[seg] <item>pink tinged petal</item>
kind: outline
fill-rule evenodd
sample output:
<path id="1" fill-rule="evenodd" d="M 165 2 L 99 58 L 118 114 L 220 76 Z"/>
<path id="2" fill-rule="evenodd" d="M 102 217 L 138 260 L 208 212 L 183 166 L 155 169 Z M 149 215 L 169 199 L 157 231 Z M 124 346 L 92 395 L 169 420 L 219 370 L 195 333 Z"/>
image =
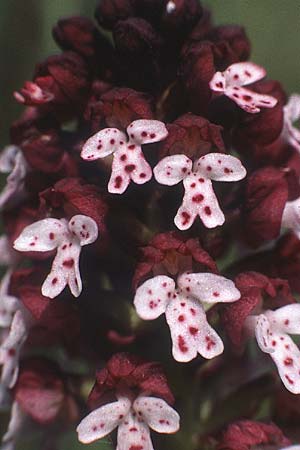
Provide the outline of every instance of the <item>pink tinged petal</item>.
<path id="1" fill-rule="evenodd" d="M 240 292 L 232 281 L 224 277 L 210 273 L 185 273 L 178 277 L 177 283 L 181 290 L 187 294 L 194 297 L 200 301 L 203 302 L 212 304 L 221 302 L 223 303 L 234 302 L 240 299 L 241 295 Z"/>
<path id="2" fill-rule="evenodd" d="M 28 324 L 24 315 L 21 311 L 17 311 L 14 316 L 10 329 L 9 333 L 0 348 L 0 364 L 3 364 L 1 375 L 1 383 L 7 387 L 12 388 L 16 381 L 18 375 L 19 365 L 19 355 L 22 347 L 27 337 L 28 333 Z"/>
<path id="3" fill-rule="evenodd" d="M 19 237 L 15 240 L 14 244 L 14 248 L 19 251 L 38 251 L 42 252 L 49 251 L 54 249 L 60 244 L 64 237 L 65 233 L 67 233 L 67 227 L 65 221 L 50 218 L 38 221 L 24 228 L 22 232 Z"/>
<path id="4" fill-rule="evenodd" d="M 26 414 L 15 400 L 12 405 L 11 412 L 10 420 L 8 425 L 8 429 L 2 438 L 2 443 L 5 445 L 0 449 L 15 449 L 14 443 L 17 438 L 20 434 L 21 430 L 22 430 L 26 420 Z"/>
<path id="5" fill-rule="evenodd" d="M 152 444 L 150 435 L 150 431 L 147 425 L 138 417 L 134 415 L 133 411 L 130 411 L 118 428 L 117 445 L 116 450 L 154 450 Z"/>
<path id="6" fill-rule="evenodd" d="M 177 213 L 174 219 L 175 225 L 181 230 L 189 229 L 198 215 L 207 228 L 213 228 L 223 224 L 225 220 L 224 214 L 221 210 L 217 199 L 213 190 L 212 183 L 209 179 L 195 173 L 185 178 L 184 181 L 185 192 L 182 204 Z"/>
<path id="7" fill-rule="evenodd" d="M 268 353 L 273 353 L 277 344 L 277 338 L 275 338 L 270 322 L 265 314 L 261 314 L 256 317 L 255 334 L 258 345 L 263 352 Z"/>
<path id="8" fill-rule="evenodd" d="M 300 352 L 298 347 L 293 341 L 289 335 L 285 334 L 278 334 L 273 334 L 275 344 L 274 348 L 274 352 L 270 354 L 278 369 L 279 374 L 282 381 L 286 388 L 291 392 L 295 394 L 300 394 Z"/>
<path id="9" fill-rule="evenodd" d="M 295 304 L 291 304 L 281 307 L 274 311 L 266 311 L 265 314 L 272 326 L 272 328 L 278 332 L 292 334 L 296 334 L 296 335 L 300 334 L 300 304 L 299 303 Z"/>
<path id="10" fill-rule="evenodd" d="M 227 86 L 242 86 L 250 84 L 260 80 L 266 76 L 266 70 L 262 67 L 258 65 L 251 62 L 242 62 L 236 63 L 230 66 L 223 72 L 225 77 Z"/>
<path id="11" fill-rule="evenodd" d="M 290 229 L 291 230 L 296 234 L 299 239 L 300 237 L 300 197 L 295 200 L 287 202 L 284 209 L 282 219 L 281 226 L 284 228 Z"/>
<path id="12" fill-rule="evenodd" d="M 225 90 L 224 94 L 234 101 L 238 106 L 244 110 L 249 113 L 256 113 L 260 112 L 260 107 L 268 108 L 272 108 L 278 103 L 277 99 L 271 96 L 256 93 L 248 89 L 242 87 L 230 86 Z"/>
<path id="13" fill-rule="evenodd" d="M 79 241 L 81 246 L 87 245 L 92 243 L 96 241 L 98 237 L 98 227 L 95 221 L 91 218 L 87 216 L 83 215 L 76 215 L 71 218 L 68 225 L 69 229 L 73 236 L 77 237 Z"/>
<path id="14" fill-rule="evenodd" d="M 166 312 L 166 319 L 170 329 L 172 341 L 172 353 L 175 360 L 179 362 L 188 362 L 195 358 L 199 352 L 205 358 L 210 359 L 222 353 L 224 348 L 222 341 L 215 331 L 213 330 L 207 322 L 205 312 L 201 304 L 193 298 L 185 297 L 181 295 L 172 301 L 168 306 Z"/>
<path id="15" fill-rule="evenodd" d="M 159 433 L 164 433 L 169 434 L 174 433 L 178 431 L 180 426 L 180 418 L 178 413 L 170 406 L 164 400 L 154 397 L 140 396 L 134 401 L 133 408 L 138 415 L 150 428 Z"/>
<path id="16" fill-rule="evenodd" d="M 117 427 L 118 427 L 124 418 L 129 412 L 131 404 L 130 400 L 126 398 L 121 398 L 116 402 L 110 403 L 100 407 L 92 412 L 81 421 L 77 428 L 78 438 L 80 442 L 87 444 L 102 438 L 108 434 Z"/>
<path id="17" fill-rule="evenodd" d="M 82 285 L 79 268 L 79 260 L 81 249 L 81 247 L 77 239 L 73 239 L 69 240 L 65 240 L 59 247 L 52 265 L 51 271 L 42 285 L 42 294 L 47 297 L 53 298 L 60 294 L 67 284 L 68 284 L 72 293 L 75 297 L 79 296 L 82 290 Z"/>
<path id="18" fill-rule="evenodd" d="M 216 72 L 213 77 L 209 83 L 210 89 L 216 92 L 224 92 L 224 91 L 226 87 L 226 82 L 224 73 L 220 72 Z"/>
<path id="19" fill-rule="evenodd" d="M 192 161 L 184 155 L 174 155 L 163 158 L 156 166 L 153 171 L 156 180 L 161 184 L 172 186 L 177 184 L 183 180 L 192 170 Z"/>
<path id="20" fill-rule="evenodd" d="M 246 170 L 238 158 L 234 157 L 230 155 L 226 155 L 218 153 L 210 153 L 200 158 L 195 164 L 195 170 L 199 174 L 205 177 L 215 181 L 229 182 L 238 181 L 246 177 Z"/>
<path id="21" fill-rule="evenodd" d="M 115 152 L 119 148 L 127 142 L 126 134 L 115 128 L 107 128 L 100 131 L 88 139 L 82 148 L 81 157 L 85 160 L 92 161 L 101 158 L 103 158 Z"/>
<path id="22" fill-rule="evenodd" d="M 127 129 L 127 133 L 131 142 L 138 145 L 152 143 L 161 141 L 167 137 L 168 133 L 167 129 L 164 123 L 160 121 L 156 120 L 149 120 L 141 119 L 133 122 L 129 125 Z"/>
<path id="23" fill-rule="evenodd" d="M 169 302 L 176 295 L 175 290 L 175 283 L 173 279 L 163 275 L 159 275 L 145 282 L 137 289 L 134 300 L 134 305 L 139 316 L 145 320 L 152 320 L 157 318 L 164 313 Z"/>

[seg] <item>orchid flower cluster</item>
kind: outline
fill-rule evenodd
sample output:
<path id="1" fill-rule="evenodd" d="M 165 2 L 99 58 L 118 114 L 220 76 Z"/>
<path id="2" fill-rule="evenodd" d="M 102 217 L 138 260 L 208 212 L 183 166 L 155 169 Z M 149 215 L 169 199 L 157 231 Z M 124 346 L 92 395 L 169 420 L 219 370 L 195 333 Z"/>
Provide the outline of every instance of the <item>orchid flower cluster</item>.
<path id="1" fill-rule="evenodd" d="M 70 429 L 76 430 L 79 443 L 86 444 L 105 438 L 109 449 L 124 450 L 183 449 L 196 450 L 298 449 L 299 445 L 300 351 L 297 337 L 300 333 L 300 178 L 300 133 L 296 123 L 300 116 L 300 95 L 294 93 L 289 100 L 279 82 L 267 79 L 266 69 L 250 61 L 250 42 L 241 26 L 213 26 L 210 13 L 196 0 L 101 0 L 96 10 L 96 23 L 81 16 L 59 20 L 52 33 L 62 52 L 37 65 L 34 75 L 13 97 L 26 108 L 21 116 L 11 127 L 11 143 L 0 155 L 0 171 L 8 175 L 0 199 L 4 233 L 0 240 L 0 264 L 7 268 L 0 286 L 0 406 L 12 410 L 2 449 L 14 450 L 21 439 L 34 436 L 36 448 L 59 448 L 58 439 Z M 95 371 L 97 377 L 89 396 L 86 389 L 93 384 Z"/>

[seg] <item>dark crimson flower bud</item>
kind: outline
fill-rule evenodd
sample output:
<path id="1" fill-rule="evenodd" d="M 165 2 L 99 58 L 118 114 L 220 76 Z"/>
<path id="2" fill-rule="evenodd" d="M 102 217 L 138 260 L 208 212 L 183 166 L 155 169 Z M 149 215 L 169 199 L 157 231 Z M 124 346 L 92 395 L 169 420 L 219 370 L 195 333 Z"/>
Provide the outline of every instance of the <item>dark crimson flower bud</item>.
<path id="1" fill-rule="evenodd" d="M 115 24 L 120 20 L 126 19 L 128 17 L 134 14 L 134 8 L 132 4 L 132 0 L 101 0 L 95 12 L 95 16 L 99 24 L 105 28 L 112 29 Z"/>
<path id="2" fill-rule="evenodd" d="M 240 348 L 243 342 L 243 338 L 244 326 L 246 318 L 256 309 L 260 310 L 264 304 L 267 306 L 277 306 L 289 303 L 295 301 L 291 295 L 289 285 L 285 280 L 269 278 L 261 273 L 255 272 L 246 272 L 238 275 L 235 279 L 235 284 L 241 293 L 241 297 L 239 301 L 231 304 L 225 305 L 221 313 L 224 326 L 228 336 L 234 347 Z M 265 303 L 269 298 L 273 299 L 269 303 Z M 278 302 L 275 301 L 277 296 Z"/>
<path id="3" fill-rule="evenodd" d="M 105 403 L 110 399 L 115 398 L 115 394 L 121 389 L 125 387 L 135 390 L 136 394 L 145 393 L 163 398 L 169 403 L 173 403 L 174 399 L 167 383 L 167 380 L 159 363 L 151 362 L 145 362 L 140 358 L 127 353 L 117 353 L 109 360 L 105 368 L 97 372 L 95 384 L 89 396 L 88 402 L 91 407 Z"/>
<path id="4" fill-rule="evenodd" d="M 243 27 L 232 25 L 221 26 L 215 27 L 207 34 L 206 38 L 214 42 L 218 42 L 223 41 L 229 44 L 229 46 L 238 59 L 238 61 L 244 61 L 249 59 L 251 50 L 251 45 Z"/>
<path id="5" fill-rule="evenodd" d="M 92 97 L 88 105 L 85 115 L 86 120 L 90 121 L 92 131 L 96 132 L 102 127 L 114 127 L 125 130 L 132 121 L 139 119 L 152 119 L 154 116 L 151 97 L 149 95 L 127 88 L 116 88 L 106 91 L 98 100 L 97 96 Z"/>
<path id="6" fill-rule="evenodd" d="M 162 40 L 160 36 L 155 30 L 150 23 L 143 19 L 134 17 L 118 22 L 113 31 L 114 38 L 117 56 L 120 60 L 119 67 L 122 79 L 125 80 L 126 84 L 142 90 L 146 89 L 152 91 L 161 85 L 161 77 L 162 69 L 159 64 L 159 59 L 161 55 Z"/>
<path id="7" fill-rule="evenodd" d="M 93 219 L 98 224 L 99 233 L 102 238 L 101 241 L 105 240 L 104 235 L 106 232 L 105 220 L 107 212 L 107 206 L 102 196 L 96 186 L 92 185 L 86 184 L 81 180 L 77 178 L 65 178 L 56 183 L 52 188 L 48 189 L 40 194 L 40 212 L 41 216 L 45 216 L 50 211 L 54 211 L 60 217 L 70 218 L 75 215 L 80 214 L 85 215 Z"/>
<path id="8" fill-rule="evenodd" d="M 191 158 L 196 159 L 212 151 L 224 152 L 225 149 L 221 133 L 222 128 L 219 126 L 209 122 L 206 118 L 190 114 L 186 114 L 181 116 L 172 123 L 167 126 L 169 134 L 165 140 L 160 145 L 160 157 L 162 158 L 168 155 L 183 154 Z"/>
<path id="9" fill-rule="evenodd" d="M 271 167 L 267 167 L 256 171 L 247 179 L 246 194 L 244 213 L 245 239 L 252 245 L 256 246 L 267 240 L 275 239 L 279 235 L 281 227 L 284 208 L 288 199 L 288 186 L 285 172 Z"/>
<path id="10" fill-rule="evenodd" d="M 279 100 L 275 107 L 269 109 L 265 108 L 258 114 L 249 114 L 241 112 L 240 120 L 234 132 L 234 141 L 237 148 L 249 148 L 250 152 L 255 145 L 265 145 L 270 144 L 278 138 L 282 130 L 283 124 L 283 106 L 286 100 L 286 96 L 280 83 L 276 81 L 265 81 L 255 83 L 254 88 L 257 93 L 270 95 Z"/>
<path id="11" fill-rule="evenodd" d="M 208 270 L 217 273 L 218 271 L 215 261 L 210 256 L 201 246 L 198 239 L 187 239 L 175 232 L 163 233 L 157 235 L 151 240 L 147 246 L 141 249 L 141 256 L 140 261 L 137 265 L 133 281 L 134 289 L 144 280 L 153 276 L 164 274 L 171 275 L 175 275 L 186 271 L 199 272 Z"/>
<path id="12" fill-rule="evenodd" d="M 290 442 L 284 435 L 281 429 L 272 423 L 268 424 L 262 422 L 247 420 L 243 420 L 230 424 L 223 434 L 222 438 L 217 447 L 217 450 L 251 450 L 255 446 L 261 444 L 274 444 L 278 446 L 284 446 L 290 444 Z"/>

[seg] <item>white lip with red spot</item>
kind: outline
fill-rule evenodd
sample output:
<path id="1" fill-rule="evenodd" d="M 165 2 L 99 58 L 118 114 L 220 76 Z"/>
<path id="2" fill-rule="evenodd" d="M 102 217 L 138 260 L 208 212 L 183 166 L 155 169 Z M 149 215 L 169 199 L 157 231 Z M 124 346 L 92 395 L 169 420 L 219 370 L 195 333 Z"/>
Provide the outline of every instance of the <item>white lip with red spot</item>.
<path id="1" fill-rule="evenodd" d="M 9 174 L 6 180 L 6 184 L 0 195 L 0 210 L 17 205 L 21 201 L 26 197 L 25 178 L 28 172 L 28 166 L 20 149 L 16 146 L 11 145 L 5 148 L 0 155 L 0 172 L 4 174 Z"/>
<path id="2" fill-rule="evenodd" d="M 127 188 L 131 180 L 137 184 L 144 184 L 152 178 L 152 169 L 144 157 L 141 146 L 145 144 L 158 142 L 166 138 L 168 133 L 164 123 L 156 120 L 148 120 L 142 119 L 132 122 L 127 128 L 127 135 L 116 128 L 107 128 L 100 131 L 88 139 L 88 140 L 83 146 L 81 156 L 84 160 L 91 161 L 113 154 L 112 172 L 108 186 L 108 192 L 113 193 L 122 194 Z"/>
<path id="3" fill-rule="evenodd" d="M 161 275 L 148 280 L 137 289 L 134 300 L 134 304 L 138 314 L 143 320 L 152 320 L 164 313 L 170 329 L 173 346 L 172 351 L 174 359 L 180 362 L 188 362 L 195 358 L 198 353 L 209 360 L 223 352 L 223 342 L 214 329 L 208 324 L 203 303 L 215 304 L 221 302 L 234 302 L 240 298 L 240 293 L 232 281 L 221 276 L 208 273 L 185 273 L 177 278 L 177 289 L 174 280 L 166 276 Z"/>
<path id="4" fill-rule="evenodd" d="M 125 396 L 119 397 L 118 401 L 104 405 L 92 412 L 80 422 L 77 428 L 78 438 L 81 443 L 90 443 L 102 438 L 118 427 L 117 450 L 153 450 L 150 434 L 150 428 L 159 433 L 176 433 L 179 429 L 179 416 L 177 412 L 162 399 L 140 395 L 134 400 Z"/>
<path id="5" fill-rule="evenodd" d="M 282 132 L 280 136 L 300 153 L 300 130 L 292 124 L 300 119 L 300 94 L 293 94 L 289 99 L 288 103 L 284 107 L 284 124 Z"/>
<path id="6" fill-rule="evenodd" d="M 246 175 L 246 170 L 238 159 L 230 155 L 226 155 L 218 153 L 210 153 L 200 158 L 193 164 L 191 160 L 184 155 L 175 155 L 167 157 L 161 160 L 154 169 L 154 176 L 159 183 L 170 186 L 177 184 L 183 180 L 185 191 L 182 204 L 178 210 L 174 220 L 177 227 L 181 230 L 185 230 L 191 227 L 198 215 L 207 228 L 212 228 L 224 224 L 225 218 L 214 192 L 213 188 L 212 181 L 230 182 L 242 180 Z"/>
<path id="7" fill-rule="evenodd" d="M 287 389 L 294 394 L 300 394 L 300 351 L 298 347 L 289 335 L 292 334 L 300 335 L 300 304 L 292 304 L 282 307 L 274 311 L 269 310 L 257 316 L 249 316 L 245 324 L 247 328 L 255 334 L 258 345 L 262 351 L 269 354 L 277 366 L 280 378 Z"/>
<path id="8" fill-rule="evenodd" d="M 79 260 L 82 246 L 93 243 L 98 237 L 98 228 L 96 223 L 92 218 L 82 215 L 76 215 L 70 219 L 69 223 L 64 219 L 45 219 L 34 223 L 26 227 L 14 243 L 14 248 L 19 251 L 24 252 L 33 251 L 44 252 L 56 249 L 58 250 L 52 265 L 51 271 L 42 285 L 42 294 L 47 297 L 53 298 L 60 294 L 67 284 L 75 297 L 79 296 L 82 290 L 82 285 L 79 267 Z"/>
<path id="9" fill-rule="evenodd" d="M 277 104 L 278 100 L 272 96 L 260 94 L 248 89 L 241 87 L 255 82 L 265 77 L 266 73 L 265 69 L 262 67 L 250 62 L 241 62 L 230 65 L 224 72 L 216 72 L 209 84 L 212 90 L 223 94 L 227 96 L 237 104 L 242 109 L 249 113 L 259 113 L 261 107 L 266 108 L 272 108 Z"/>

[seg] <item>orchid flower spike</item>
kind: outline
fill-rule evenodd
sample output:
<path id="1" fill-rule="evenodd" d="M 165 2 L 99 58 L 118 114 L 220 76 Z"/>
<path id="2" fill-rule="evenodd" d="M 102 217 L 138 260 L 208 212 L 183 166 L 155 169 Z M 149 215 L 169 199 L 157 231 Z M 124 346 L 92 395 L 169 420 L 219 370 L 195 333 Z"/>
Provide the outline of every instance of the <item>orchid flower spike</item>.
<path id="1" fill-rule="evenodd" d="M 6 207 L 14 206 L 26 197 L 26 193 L 24 184 L 26 175 L 28 171 L 28 167 L 24 157 L 21 151 L 18 147 L 12 145 L 6 147 L 2 152 L 0 156 L 0 173 L 9 174 L 6 181 L 6 184 L 0 195 L 0 210 Z"/>
<path id="2" fill-rule="evenodd" d="M 300 197 L 292 201 L 288 201 L 285 206 L 283 213 L 281 225 L 282 228 L 286 228 L 292 230 L 296 236 L 300 239 Z"/>
<path id="3" fill-rule="evenodd" d="M 282 307 L 274 311 L 268 310 L 262 314 L 255 316 L 249 316 L 246 320 L 245 325 L 248 330 L 254 332 L 258 345 L 262 351 L 269 354 L 278 368 L 279 375 L 283 383 L 288 390 L 295 394 L 300 394 L 300 350 L 288 334 L 300 334 L 300 304 L 291 304 Z"/>
<path id="4" fill-rule="evenodd" d="M 189 158 L 181 154 L 166 157 L 160 161 L 154 169 L 154 175 L 157 181 L 161 184 L 172 186 L 183 181 L 185 192 L 182 204 L 180 207 L 174 220 L 176 226 L 181 230 L 189 229 L 198 215 L 207 228 L 213 228 L 224 223 L 225 218 L 214 192 L 211 180 L 227 182 L 242 180 L 246 175 L 246 170 L 239 160 L 232 156 L 219 153 L 210 153 L 200 158 L 193 164 Z"/>
<path id="5" fill-rule="evenodd" d="M 179 431 L 179 416 L 177 412 L 163 400 L 159 398 L 141 395 L 134 399 L 129 396 L 117 396 L 116 402 L 106 404 L 95 410 L 82 420 L 77 429 L 79 441 L 83 443 L 90 443 L 102 438 L 118 427 L 117 444 L 117 450 L 153 450 L 149 427 L 159 433 L 171 434 Z"/>
<path id="6" fill-rule="evenodd" d="M 58 249 L 50 272 L 42 286 L 42 294 L 47 297 L 53 298 L 60 294 L 67 284 L 75 297 L 79 296 L 82 290 L 82 284 L 79 267 L 79 259 L 82 246 L 95 242 L 98 236 L 98 228 L 96 222 L 90 217 L 83 215 L 74 215 L 68 223 L 65 219 L 55 219 L 51 218 L 38 221 L 26 227 L 14 243 L 14 249 L 25 252 L 30 251 L 45 252 Z"/>
<path id="7" fill-rule="evenodd" d="M 198 353 L 205 358 L 210 359 L 222 353 L 224 348 L 222 340 L 211 326 L 207 322 L 205 310 L 202 303 L 215 304 L 221 302 L 234 302 L 240 299 L 240 293 L 232 281 L 221 276 L 209 273 L 184 273 L 178 277 L 176 289 L 174 280 L 164 275 L 160 275 L 148 280 L 137 289 L 134 300 L 134 304 L 138 315 L 145 320 L 154 320 L 164 313 L 170 329 L 173 346 L 172 351 L 174 359 L 180 362 L 188 362 L 195 358 Z"/>
<path id="8" fill-rule="evenodd" d="M 268 108 L 272 108 L 277 104 L 278 100 L 271 96 L 257 93 L 242 87 L 258 81 L 266 76 L 266 72 L 264 68 L 253 63 L 249 62 L 241 62 L 230 65 L 224 72 L 216 72 L 211 80 L 209 84 L 211 89 L 216 92 L 221 92 L 235 102 L 242 109 L 249 113 L 259 113 L 261 107 Z"/>
<path id="9" fill-rule="evenodd" d="M 293 123 L 300 119 L 300 94 L 293 94 L 289 99 L 288 103 L 283 107 L 284 113 L 284 124 L 282 134 L 283 139 L 287 142 L 299 152 L 300 152 L 300 130 L 293 126 Z"/>
<path id="10" fill-rule="evenodd" d="M 141 147 L 144 144 L 158 142 L 166 138 L 168 133 L 164 123 L 156 120 L 146 120 L 143 119 L 132 122 L 127 129 L 128 139 L 125 133 L 115 128 L 107 128 L 100 131 L 91 137 L 84 145 L 82 149 L 81 156 L 84 160 L 92 161 L 113 154 L 112 172 L 108 186 L 108 192 L 113 193 L 122 194 L 127 188 L 131 180 L 137 184 L 143 184 L 150 180 L 152 176 L 152 169 L 144 157 Z"/>

